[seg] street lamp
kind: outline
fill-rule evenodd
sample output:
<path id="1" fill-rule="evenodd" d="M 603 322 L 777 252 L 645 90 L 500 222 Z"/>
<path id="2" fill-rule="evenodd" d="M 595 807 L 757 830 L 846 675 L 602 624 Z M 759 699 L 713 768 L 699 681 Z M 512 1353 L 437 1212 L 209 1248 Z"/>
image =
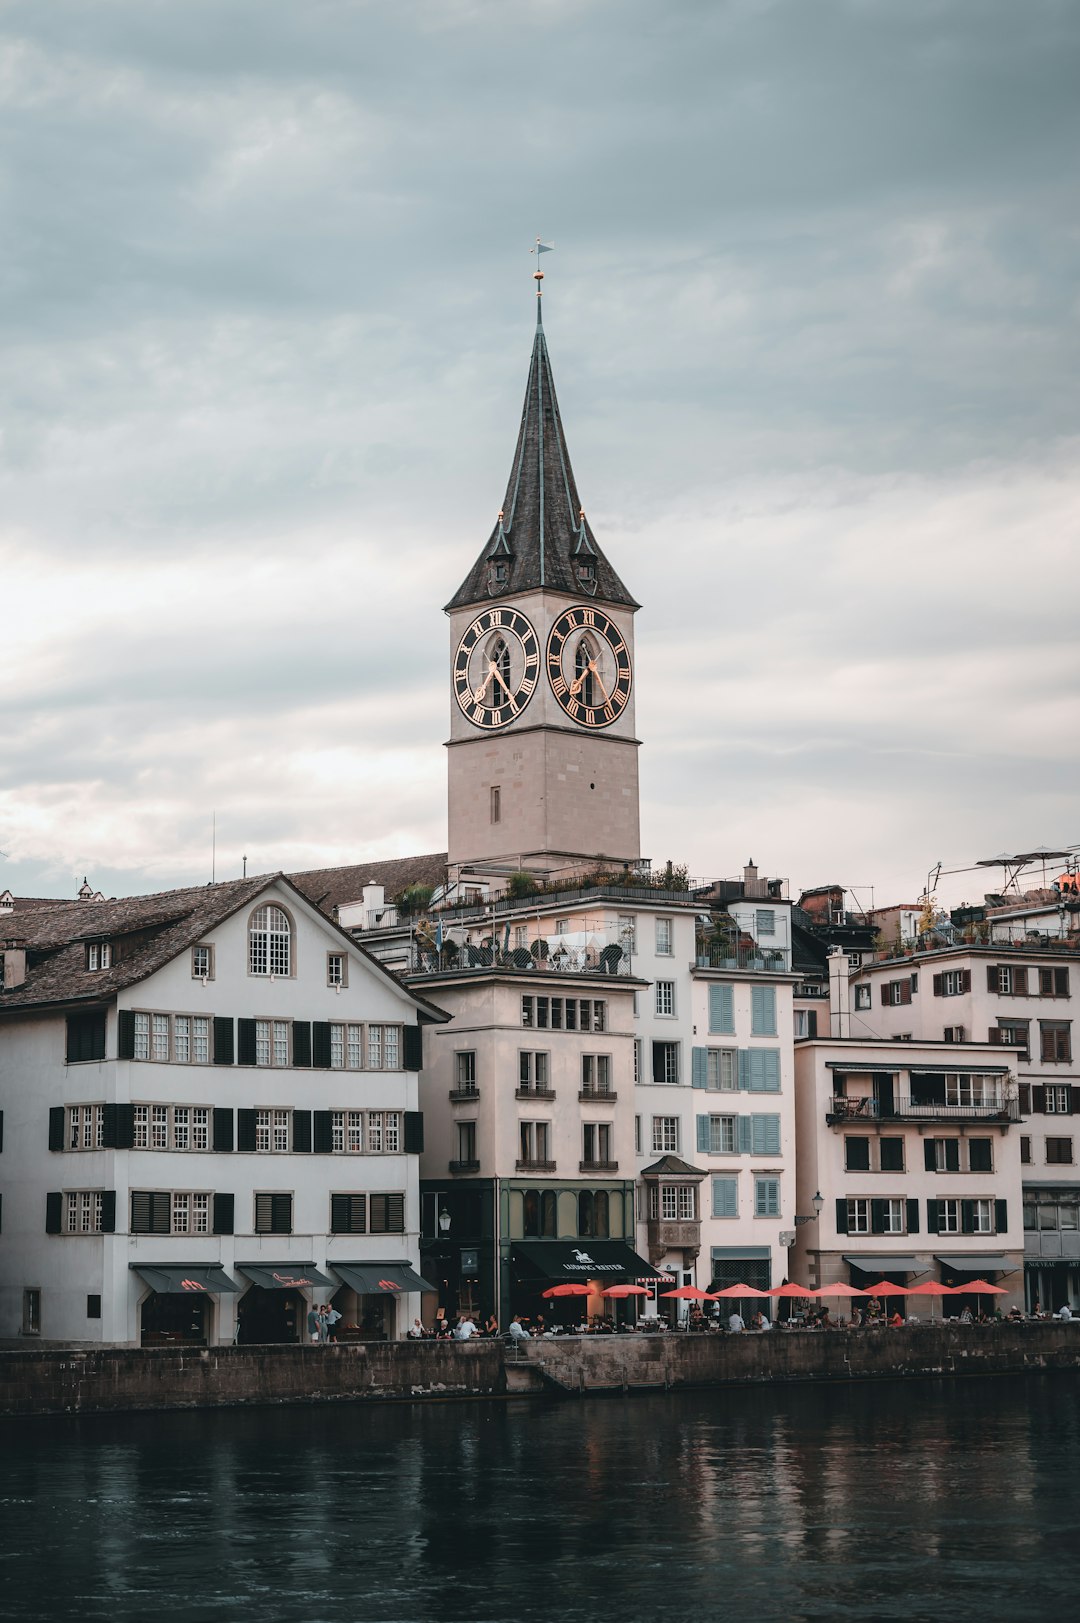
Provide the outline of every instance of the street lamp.
<path id="1" fill-rule="evenodd" d="M 438 1224 L 440 1233 L 444 1235 L 448 1233 L 451 1227 L 451 1218 L 450 1213 L 444 1208 L 438 1213 Z"/>
<path id="2" fill-rule="evenodd" d="M 797 1228 L 811 1222 L 817 1221 L 824 1205 L 824 1198 L 819 1191 L 815 1191 L 811 1201 L 814 1210 L 812 1214 L 795 1216 L 794 1221 Z"/>

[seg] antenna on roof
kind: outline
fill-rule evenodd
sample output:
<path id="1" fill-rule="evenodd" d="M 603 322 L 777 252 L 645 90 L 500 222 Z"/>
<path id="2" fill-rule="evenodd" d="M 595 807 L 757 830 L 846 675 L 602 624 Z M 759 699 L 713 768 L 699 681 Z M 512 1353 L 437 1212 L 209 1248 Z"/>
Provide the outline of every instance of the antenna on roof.
<path id="1" fill-rule="evenodd" d="M 212 814 L 212 871 L 211 884 L 216 883 L 216 808 Z"/>
<path id="2" fill-rule="evenodd" d="M 242 858 L 243 868 L 243 878 L 247 879 L 246 878 L 246 874 L 247 856 L 245 853 Z"/>

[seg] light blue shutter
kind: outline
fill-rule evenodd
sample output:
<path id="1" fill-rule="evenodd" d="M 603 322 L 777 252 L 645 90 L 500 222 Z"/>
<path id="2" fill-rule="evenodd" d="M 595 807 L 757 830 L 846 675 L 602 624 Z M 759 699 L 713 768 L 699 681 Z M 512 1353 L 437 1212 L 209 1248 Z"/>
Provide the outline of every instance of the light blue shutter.
<path id="1" fill-rule="evenodd" d="M 709 1028 L 711 1032 L 734 1033 L 733 987 L 729 985 L 712 984 L 709 989 Z"/>
<path id="2" fill-rule="evenodd" d="M 692 1047 L 692 1086 L 696 1089 L 705 1089 L 707 1085 L 707 1076 L 708 1054 L 707 1049 L 700 1047 Z"/>
<path id="3" fill-rule="evenodd" d="M 755 1215 L 765 1217 L 779 1215 L 779 1181 L 771 1178 L 757 1178 L 755 1182 Z"/>
<path id="4" fill-rule="evenodd" d="M 753 1128 L 753 1152 L 759 1154 L 778 1154 L 780 1150 L 780 1116 L 773 1114 L 761 1114 L 752 1116 Z"/>
<path id="5" fill-rule="evenodd" d="M 713 1218 L 732 1218 L 738 1216 L 737 1191 L 737 1180 L 732 1177 L 715 1177 L 712 1181 L 713 1191 L 712 1212 Z"/>
<path id="6" fill-rule="evenodd" d="M 748 1091 L 757 1092 L 765 1091 L 765 1074 L 764 1051 L 759 1049 L 748 1050 Z"/>
<path id="7" fill-rule="evenodd" d="M 738 1088 L 745 1091 L 751 1087 L 750 1072 L 751 1051 L 745 1050 L 738 1050 Z"/>
<path id="8" fill-rule="evenodd" d="M 776 1005 L 775 988 L 767 986 L 752 987 L 752 1033 L 758 1035 L 776 1035 Z"/>
<path id="9" fill-rule="evenodd" d="M 761 1051 L 763 1055 L 763 1091 L 772 1092 L 780 1092 L 780 1049 L 767 1049 Z"/>
<path id="10" fill-rule="evenodd" d="M 696 1118 L 696 1139 L 698 1152 L 709 1153 L 710 1139 L 709 1116 L 699 1114 Z"/>
<path id="11" fill-rule="evenodd" d="M 752 1153 L 761 1154 L 765 1153 L 765 1147 L 764 1142 L 765 1138 L 764 1129 L 765 1117 L 755 1114 L 750 1118 L 752 1130 L 751 1136 L 752 1144 Z"/>
<path id="12" fill-rule="evenodd" d="M 752 1153 L 753 1148 L 752 1137 L 752 1118 L 748 1116 L 738 1116 L 737 1121 L 737 1145 L 739 1153 Z"/>

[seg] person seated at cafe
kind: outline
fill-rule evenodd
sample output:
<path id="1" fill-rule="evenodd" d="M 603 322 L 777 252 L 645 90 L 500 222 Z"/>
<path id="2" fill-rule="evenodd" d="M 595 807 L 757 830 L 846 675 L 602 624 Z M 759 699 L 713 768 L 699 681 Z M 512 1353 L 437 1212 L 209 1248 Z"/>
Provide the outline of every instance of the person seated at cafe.
<path id="1" fill-rule="evenodd" d="M 1066 1302 L 1060 1307 L 1055 1316 L 1061 1321 L 1066 1322 L 1070 1321 L 1073 1316 L 1070 1305 Z"/>
<path id="2" fill-rule="evenodd" d="M 420 1319 L 414 1318 L 413 1323 L 407 1333 L 407 1339 L 421 1340 L 426 1338 L 427 1333 Z"/>
<path id="3" fill-rule="evenodd" d="M 485 1337 L 490 1338 L 497 1336 L 499 1329 L 498 1320 L 493 1311 L 485 1322 L 482 1333 Z"/>
<path id="4" fill-rule="evenodd" d="M 728 1329 L 729 1333 L 742 1333 L 745 1329 L 745 1323 L 741 1316 L 737 1310 L 733 1310 L 729 1316 L 728 1321 Z"/>
<path id="5" fill-rule="evenodd" d="M 963 1324 L 972 1324 L 973 1318 L 970 1307 L 965 1306 L 959 1315 L 959 1322 Z"/>
<path id="6" fill-rule="evenodd" d="M 1019 1306 L 1014 1305 L 1009 1311 L 1007 1318 L 1008 1321 L 1017 1322 L 1023 1320 L 1023 1314 Z"/>
<path id="7" fill-rule="evenodd" d="M 530 1339 L 530 1332 L 523 1323 L 520 1315 L 514 1315 L 510 1325 L 508 1334 L 512 1341 L 522 1341 L 526 1339 Z"/>
<path id="8" fill-rule="evenodd" d="M 898 1309 L 895 1309 L 888 1320 L 888 1325 L 895 1328 L 903 1326 L 905 1321 Z"/>
<path id="9" fill-rule="evenodd" d="M 752 1322 L 753 1329 L 759 1332 L 766 1331 L 771 1329 L 771 1322 L 765 1315 L 760 1308 L 754 1315 Z"/>

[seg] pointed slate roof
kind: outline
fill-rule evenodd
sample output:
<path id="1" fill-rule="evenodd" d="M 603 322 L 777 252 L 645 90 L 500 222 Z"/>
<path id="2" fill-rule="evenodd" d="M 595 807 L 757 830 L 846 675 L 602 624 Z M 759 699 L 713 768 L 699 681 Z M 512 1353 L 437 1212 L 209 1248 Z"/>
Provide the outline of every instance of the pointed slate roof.
<path id="1" fill-rule="evenodd" d="M 536 330 L 517 444 L 501 513 L 486 544 L 463 583 L 446 606 L 447 611 L 543 587 L 579 598 L 584 594 L 608 603 L 639 607 L 602 552 L 583 512 L 570 460 L 556 395 L 538 298 Z M 585 559 L 593 565 L 596 590 L 582 584 L 577 565 Z M 505 566 L 505 580 L 491 566 L 495 562 Z"/>

